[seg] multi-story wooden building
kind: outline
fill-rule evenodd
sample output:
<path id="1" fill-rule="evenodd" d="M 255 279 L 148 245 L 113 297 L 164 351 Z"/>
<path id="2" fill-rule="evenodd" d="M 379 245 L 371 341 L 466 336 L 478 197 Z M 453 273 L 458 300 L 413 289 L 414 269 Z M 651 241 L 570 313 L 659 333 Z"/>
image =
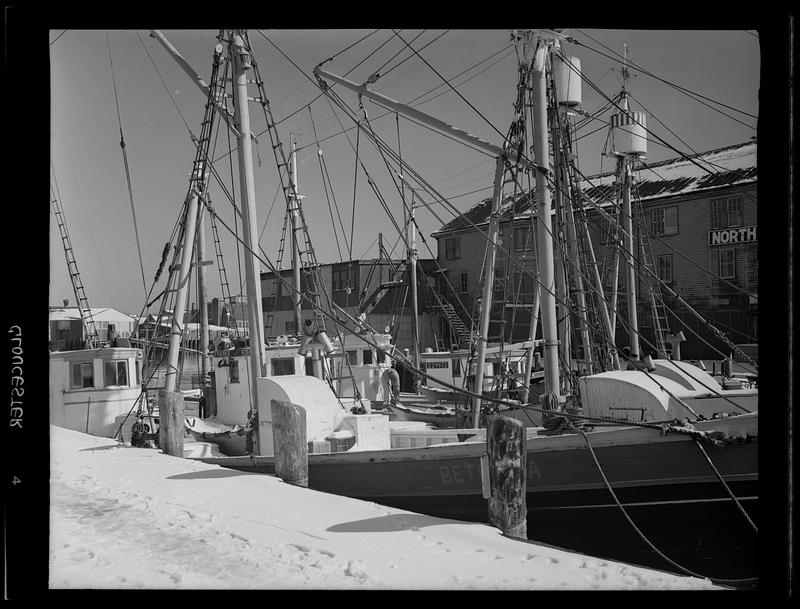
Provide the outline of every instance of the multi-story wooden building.
<path id="1" fill-rule="evenodd" d="M 410 269 L 404 260 L 360 259 L 347 262 L 320 264 L 319 274 L 323 292 L 330 297 L 332 302 L 354 318 L 361 312 L 366 313 L 366 322 L 377 331 L 393 334 L 396 346 L 401 349 L 413 349 L 413 329 L 412 298 L 410 288 Z M 292 335 L 297 333 L 294 310 L 293 290 L 285 287 L 283 282 L 293 285 L 294 281 L 291 269 L 280 271 L 283 281 L 277 280 L 272 272 L 261 272 L 262 298 L 265 325 L 265 336 L 269 339 L 281 335 Z M 418 262 L 417 285 L 420 340 L 421 349 L 436 343 L 435 329 L 431 322 L 431 310 L 436 307 L 437 301 L 430 286 L 435 276 L 435 260 L 421 258 Z M 310 302 L 303 300 L 302 306 L 303 320 L 314 319 Z M 309 294 L 306 275 L 301 274 L 301 289 L 304 294 Z M 340 315 L 349 327 L 354 325 L 346 316 Z M 326 327 L 333 323 L 326 320 Z"/>
<path id="2" fill-rule="evenodd" d="M 638 166 L 632 191 L 638 258 L 667 285 L 660 293 L 670 312 L 664 316 L 671 332 L 683 331 L 687 341 L 680 347 L 683 359 L 718 358 L 731 350 L 694 313 L 669 293 L 670 289 L 736 344 L 757 343 L 758 248 L 757 223 L 757 145 L 754 141 L 684 157 Z M 533 191 L 505 198 L 501 213 L 501 225 L 490 339 L 520 340 L 528 337 L 534 282 L 536 266 L 535 219 L 531 218 Z M 464 320 L 477 312 L 491 200 L 487 198 L 433 234 L 438 243 L 438 257 L 450 286 L 461 301 L 458 311 Z M 615 174 L 607 173 L 587 178 L 580 187 L 604 212 L 588 207 L 587 224 L 604 276 L 605 289 L 610 293 L 613 275 L 610 271 L 613 248 L 607 217 L 615 208 Z M 653 316 L 646 282 L 640 281 L 637 297 L 644 352 L 653 341 Z M 619 312 L 625 314 L 625 284 L 620 271 Z M 629 340 L 624 326 L 618 325 L 616 340 L 618 347 Z M 556 265 L 560 262 L 560 247 L 555 248 Z M 649 277 L 647 271 L 641 271 L 639 277 Z M 640 230 L 641 222 L 651 230 Z"/>

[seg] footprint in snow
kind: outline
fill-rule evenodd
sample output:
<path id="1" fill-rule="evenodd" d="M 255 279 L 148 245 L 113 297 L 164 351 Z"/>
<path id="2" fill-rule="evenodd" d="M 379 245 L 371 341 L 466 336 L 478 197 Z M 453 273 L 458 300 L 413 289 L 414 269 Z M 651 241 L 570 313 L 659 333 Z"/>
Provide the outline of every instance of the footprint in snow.
<path id="1" fill-rule="evenodd" d="M 353 563 L 358 561 L 348 561 L 344 573 L 345 576 L 354 578 L 360 583 L 364 583 L 368 580 L 368 576 Z"/>

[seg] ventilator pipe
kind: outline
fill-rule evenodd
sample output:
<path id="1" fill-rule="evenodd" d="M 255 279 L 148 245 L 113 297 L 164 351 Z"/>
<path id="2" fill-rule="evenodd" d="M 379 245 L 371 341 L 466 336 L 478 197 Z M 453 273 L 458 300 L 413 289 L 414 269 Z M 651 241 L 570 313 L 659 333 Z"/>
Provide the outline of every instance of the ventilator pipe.
<path id="1" fill-rule="evenodd" d="M 316 341 L 314 341 L 319 343 L 327 355 L 335 351 L 335 348 L 325 331 L 318 331 L 315 337 Z"/>
<path id="2" fill-rule="evenodd" d="M 302 340 L 300 346 L 297 351 L 300 356 L 306 356 L 312 348 L 311 344 L 313 341 L 313 337 L 306 335 L 302 337 Z"/>

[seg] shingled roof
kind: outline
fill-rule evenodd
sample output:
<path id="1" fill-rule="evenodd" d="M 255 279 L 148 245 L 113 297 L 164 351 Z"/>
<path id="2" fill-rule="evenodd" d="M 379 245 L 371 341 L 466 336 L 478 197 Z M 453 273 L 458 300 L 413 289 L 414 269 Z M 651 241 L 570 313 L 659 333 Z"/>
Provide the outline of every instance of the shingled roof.
<path id="1" fill-rule="evenodd" d="M 644 200 L 688 194 L 705 190 L 757 181 L 757 140 L 752 141 L 717 149 L 690 156 L 670 159 L 654 163 L 642 163 L 637 174 L 637 187 L 640 200 Z M 448 233 L 488 224 L 492 198 L 486 198 L 474 205 L 460 216 L 446 224 L 431 235 L 435 237 Z M 581 182 L 581 190 L 600 205 L 609 204 L 608 197 L 613 194 L 615 176 L 613 171 L 591 176 Z M 511 219 L 512 211 L 515 216 L 528 216 L 535 198 L 534 190 L 504 197 L 501 207 L 501 219 Z"/>

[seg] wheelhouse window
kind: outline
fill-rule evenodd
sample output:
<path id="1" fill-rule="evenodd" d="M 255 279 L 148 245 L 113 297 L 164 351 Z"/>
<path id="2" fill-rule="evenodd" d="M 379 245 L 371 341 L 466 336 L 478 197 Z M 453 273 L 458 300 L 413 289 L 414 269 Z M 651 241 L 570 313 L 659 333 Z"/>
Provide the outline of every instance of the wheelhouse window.
<path id="1" fill-rule="evenodd" d="M 457 237 L 453 237 L 445 239 L 445 260 L 453 260 L 461 258 L 460 239 Z"/>
<path id="2" fill-rule="evenodd" d="M 365 349 L 362 351 L 363 361 L 365 365 L 367 365 L 372 364 L 373 360 L 372 355 L 372 351 L 369 349 Z"/>
<path id="3" fill-rule="evenodd" d="M 717 229 L 726 228 L 743 225 L 742 197 L 730 197 L 728 198 L 712 199 L 711 202 L 712 229 Z"/>
<path id="4" fill-rule="evenodd" d="M 293 375 L 295 370 L 294 365 L 294 358 L 289 358 L 278 358 L 272 359 L 272 373 L 274 376 L 287 375 Z"/>
<path id="5" fill-rule="evenodd" d="M 93 363 L 89 362 L 90 363 L 71 363 L 71 389 L 78 389 L 94 387 L 94 370 Z"/>
<path id="6" fill-rule="evenodd" d="M 735 262 L 736 256 L 736 252 L 735 248 L 724 248 L 719 250 L 719 266 L 718 273 L 721 278 L 728 279 L 736 277 L 736 266 Z"/>
<path id="7" fill-rule="evenodd" d="M 455 377 L 460 377 L 461 375 L 461 361 L 458 359 L 453 359 L 452 362 L 452 375 L 455 379 Z"/>
<path id="8" fill-rule="evenodd" d="M 358 361 L 357 354 L 357 350 L 347 350 L 346 353 L 347 358 L 347 362 L 351 365 L 357 365 Z"/>
<path id="9" fill-rule="evenodd" d="M 239 364 L 238 360 L 232 358 L 228 367 L 229 373 L 229 383 L 240 383 L 239 374 Z"/>
<path id="10" fill-rule="evenodd" d="M 122 360 L 120 361 L 104 361 L 104 387 L 117 386 L 128 386 L 128 378 L 127 361 Z"/>

